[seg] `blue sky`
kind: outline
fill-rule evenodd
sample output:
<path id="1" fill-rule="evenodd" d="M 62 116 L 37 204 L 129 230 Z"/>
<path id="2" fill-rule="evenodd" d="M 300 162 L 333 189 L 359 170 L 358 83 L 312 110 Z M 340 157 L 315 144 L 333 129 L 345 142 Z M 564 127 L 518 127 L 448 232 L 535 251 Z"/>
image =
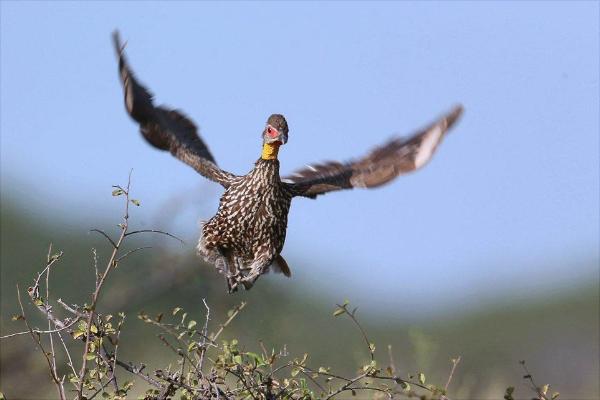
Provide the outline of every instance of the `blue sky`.
<path id="1" fill-rule="evenodd" d="M 130 168 L 134 168 L 134 193 L 144 204 L 133 217 L 146 227 L 164 227 L 188 239 L 191 252 L 200 219 L 208 219 L 215 211 L 221 190 L 173 158 L 146 145 L 125 113 L 109 34 L 117 27 L 128 44 L 127 52 L 138 77 L 155 93 L 157 101 L 184 110 L 201 126 L 201 132 L 222 167 L 238 174 L 246 173 L 260 154 L 260 132 L 269 113 L 285 113 L 290 125 L 290 141 L 279 153 L 284 173 L 314 161 L 357 157 L 392 135 L 410 133 L 460 101 L 467 108 L 463 119 L 443 144 L 433 161 L 425 169 L 378 190 L 334 193 L 314 201 L 299 199 L 292 206 L 285 252 L 296 276 L 280 284 L 302 291 L 306 282 L 337 301 L 342 297 L 403 312 L 416 309 L 460 308 L 510 292 L 516 298 L 568 287 L 597 275 L 599 232 L 599 6 L 597 2 L 453 2 L 311 3 L 93 2 L 1 2 L 1 188 L 4 199 L 18 199 L 40 222 L 60 214 L 74 217 L 64 228 L 78 232 L 100 219 L 118 218 L 119 206 L 110 196 L 110 185 L 124 182 Z"/>

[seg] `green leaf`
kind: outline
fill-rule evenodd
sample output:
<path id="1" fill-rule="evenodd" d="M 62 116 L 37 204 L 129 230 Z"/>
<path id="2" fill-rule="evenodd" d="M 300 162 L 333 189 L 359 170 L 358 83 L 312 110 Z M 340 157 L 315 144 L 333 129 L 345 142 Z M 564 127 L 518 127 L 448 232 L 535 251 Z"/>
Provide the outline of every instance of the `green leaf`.
<path id="1" fill-rule="evenodd" d="M 254 359 L 257 364 L 262 364 L 264 363 L 262 357 L 256 353 L 250 352 L 246 352 L 245 354 L 253 359 Z"/>
<path id="2" fill-rule="evenodd" d="M 551 399 L 554 400 L 559 397 L 560 393 L 559 392 L 555 392 L 551 395 Z"/>
<path id="3" fill-rule="evenodd" d="M 87 360 L 94 360 L 96 357 L 96 355 L 92 353 L 93 354 L 87 354 L 86 357 Z"/>
<path id="4" fill-rule="evenodd" d="M 370 352 L 373 353 L 375 352 L 376 347 L 374 343 L 370 343 L 369 346 Z"/>
<path id="5" fill-rule="evenodd" d="M 84 331 L 80 330 L 75 330 L 72 335 L 74 339 L 76 339 L 84 335 L 85 333 Z"/>
<path id="6" fill-rule="evenodd" d="M 139 207 L 141 204 L 139 200 L 135 199 L 132 199 L 130 200 L 133 205 L 134 203 L 134 205 Z"/>
<path id="7" fill-rule="evenodd" d="M 420 372 L 418 375 L 418 379 L 421 384 L 425 384 L 426 378 L 424 374 L 425 373 Z"/>
<path id="8" fill-rule="evenodd" d="M 549 388 L 549 384 L 545 384 L 545 386 L 544 384 L 540 390 L 543 395 L 547 395 L 546 394 Z"/>
<path id="9" fill-rule="evenodd" d="M 191 329 L 195 327 L 196 325 L 197 324 L 195 320 L 190 320 L 188 324 L 187 329 Z"/>
<path id="10" fill-rule="evenodd" d="M 175 307 L 172 312 L 172 315 L 176 315 L 178 312 L 182 310 L 182 308 L 180 307 Z"/>
<path id="11" fill-rule="evenodd" d="M 410 384 L 404 381 L 400 381 L 400 385 L 404 390 L 409 391 L 411 388 Z"/>
<path id="12" fill-rule="evenodd" d="M 237 364 L 242 364 L 242 357 L 241 355 L 237 355 L 233 357 L 233 362 Z"/>
<path id="13" fill-rule="evenodd" d="M 321 373 L 327 373 L 328 371 L 329 370 L 324 367 L 319 367 L 318 372 Z"/>
<path id="14" fill-rule="evenodd" d="M 90 328 L 90 332 L 95 333 L 93 334 L 97 334 L 98 333 L 98 329 L 93 323 Z"/>
<path id="15" fill-rule="evenodd" d="M 12 319 L 12 321 L 22 320 L 26 319 L 22 316 L 24 315 L 13 315 L 11 319 Z M 1 400 L 1 397 L 0 399 Z"/>
<path id="16" fill-rule="evenodd" d="M 300 368 L 298 367 L 294 367 L 296 368 L 292 368 L 291 372 L 291 376 L 293 377 L 297 376 L 300 371 Z"/>
<path id="17" fill-rule="evenodd" d="M 333 316 L 336 317 L 345 313 L 345 310 L 341 308 L 336 309 L 333 313 Z"/>
<path id="18" fill-rule="evenodd" d="M 119 196 L 125 193 L 124 192 L 122 189 L 116 189 L 112 191 L 112 196 Z"/>

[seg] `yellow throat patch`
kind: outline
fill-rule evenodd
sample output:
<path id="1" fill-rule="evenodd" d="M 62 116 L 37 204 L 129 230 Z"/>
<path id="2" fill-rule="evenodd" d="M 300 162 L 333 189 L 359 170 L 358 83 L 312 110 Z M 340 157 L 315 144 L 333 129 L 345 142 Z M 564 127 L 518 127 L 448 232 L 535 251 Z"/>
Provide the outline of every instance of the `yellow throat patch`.
<path id="1" fill-rule="evenodd" d="M 277 142 L 273 143 L 265 143 L 263 146 L 261 158 L 265 160 L 272 160 L 277 159 L 278 151 L 280 144 Z"/>

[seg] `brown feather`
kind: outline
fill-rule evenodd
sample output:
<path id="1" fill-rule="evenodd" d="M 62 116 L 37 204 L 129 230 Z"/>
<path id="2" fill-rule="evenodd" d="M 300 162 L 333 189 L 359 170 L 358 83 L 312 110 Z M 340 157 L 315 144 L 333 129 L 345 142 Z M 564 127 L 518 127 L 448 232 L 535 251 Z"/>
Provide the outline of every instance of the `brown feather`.
<path id="1" fill-rule="evenodd" d="M 125 105 L 127 112 L 140 126 L 140 130 L 145 139 L 154 147 L 163 150 L 169 150 L 173 155 L 193 168 L 203 176 L 220 184 L 227 188 L 236 176 L 217 167 L 215 160 L 208 148 L 198 134 L 196 125 L 180 111 L 167 108 L 163 106 L 155 107 L 153 103 L 153 95 L 137 81 L 127 62 L 118 32 L 114 32 L 113 37 L 114 46 L 119 62 L 119 74 L 124 89 Z"/>
<path id="2" fill-rule="evenodd" d="M 314 198 L 318 195 L 337 190 L 356 188 L 374 188 L 387 183 L 399 176 L 418 169 L 427 163 L 450 127 L 456 122 L 463 110 L 462 106 L 457 106 L 449 113 L 431 125 L 408 138 L 394 138 L 383 145 L 374 149 L 365 156 L 357 160 L 344 163 L 331 161 L 301 169 L 290 176 L 282 179 L 283 182 L 288 184 L 291 192 L 296 196 L 302 196 Z"/>

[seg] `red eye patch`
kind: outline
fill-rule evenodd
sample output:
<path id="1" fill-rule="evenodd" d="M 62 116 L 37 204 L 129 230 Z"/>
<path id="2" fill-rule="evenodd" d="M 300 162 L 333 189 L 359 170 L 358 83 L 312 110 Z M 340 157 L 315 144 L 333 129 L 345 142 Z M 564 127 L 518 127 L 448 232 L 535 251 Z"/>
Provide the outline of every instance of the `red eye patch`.
<path id="1" fill-rule="evenodd" d="M 270 137 L 275 138 L 275 137 L 279 136 L 279 132 L 274 128 L 272 126 L 268 126 L 267 129 L 267 133 Z"/>

